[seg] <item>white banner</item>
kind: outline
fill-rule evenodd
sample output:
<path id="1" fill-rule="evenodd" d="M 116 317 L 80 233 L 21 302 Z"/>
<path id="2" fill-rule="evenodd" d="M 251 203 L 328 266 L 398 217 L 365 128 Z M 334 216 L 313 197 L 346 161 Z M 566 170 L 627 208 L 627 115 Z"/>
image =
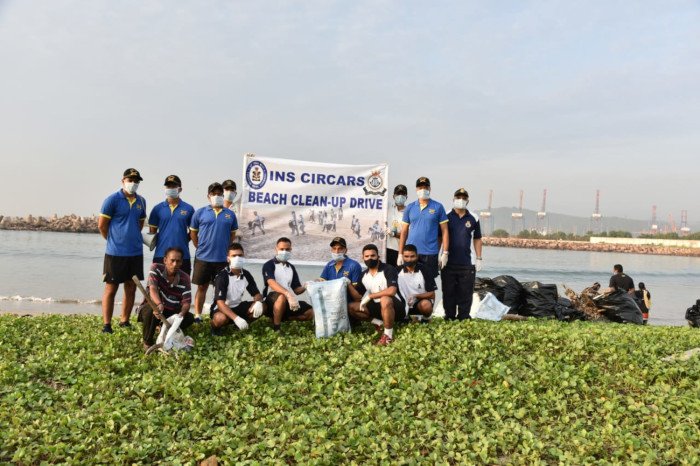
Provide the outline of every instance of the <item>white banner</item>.
<path id="1" fill-rule="evenodd" d="M 348 246 L 348 255 L 356 259 L 360 258 L 362 247 L 370 242 L 376 244 L 384 260 L 385 236 L 389 198 L 388 164 L 364 165 L 333 164 L 263 157 L 247 153 L 243 159 L 243 177 L 239 223 L 239 235 L 248 259 L 269 259 L 274 256 L 277 238 L 288 237 L 292 242 L 293 256 L 292 263 L 327 263 L 330 259 L 330 241 L 337 236 L 344 237 Z"/>

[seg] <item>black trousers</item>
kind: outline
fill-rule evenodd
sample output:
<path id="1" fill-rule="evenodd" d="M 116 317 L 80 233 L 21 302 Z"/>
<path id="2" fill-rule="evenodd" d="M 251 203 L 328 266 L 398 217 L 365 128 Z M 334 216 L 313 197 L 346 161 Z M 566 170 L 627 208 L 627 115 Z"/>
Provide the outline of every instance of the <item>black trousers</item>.
<path id="1" fill-rule="evenodd" d="M 393 249 L 387 248 L 386 251 L 386 258 L 385 262 L 395 267 L 397 267 L 398 254 L 398 251 Z"/>
<path id="2" fill-rule="evenodd" d="M 443 297 L 443 305 L 445 312 L 445 319 L 450 320 L 460 320 L 469 319 L 475 280 L 475 266 L 446 266 L 441 272 L 442 289 Z"/>
<path id="3" fill-rule="evenodd" d="M 160 324 L 160 320 L 153 315 L 153 311 L 149 305 L 145 305 L 141 311 L 141 317 L 143 325 L 143 342 L 149 345 L 153 345 L 155 342 L 154 337 L 157 325 Z M 189 311 L 184 317 L 182 322 L 179 328 L 183 330 L 194 324 L 194 317 Z M 163 312 L 166 319 L 175 314 L 174 312 Z"/>

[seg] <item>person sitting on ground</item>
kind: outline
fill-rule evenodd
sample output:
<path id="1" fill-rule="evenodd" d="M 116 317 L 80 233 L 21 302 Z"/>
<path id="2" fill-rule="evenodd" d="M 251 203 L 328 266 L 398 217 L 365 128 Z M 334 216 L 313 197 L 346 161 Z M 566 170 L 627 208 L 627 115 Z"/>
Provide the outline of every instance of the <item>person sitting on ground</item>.
<path id="1" fill-rule="evenodd" d="M 224 326 L 234 324 L 241 330 L 246 330 L 250 322 L 258 318 L 263 314 L 266 307 L 263 302 L 263 298 L 251 274 L 242 267 L 245 265 L 244 250 L 240 243 L 232 243 L 228 249 L 228 257 L 229 265 L 217 274 L 215 281 L 215 291 L 214 300 L 210 309 L 210 322 L 212 335 L 219 337 Z M 246 291 L 252 297 L 252 301 L 244 301 L 243 297 Z"/>
<path id="2" fill-rule="evenodd" d="M 633 294 L 635 289 L 633 279 L 627 275 L 623 273 L 623 266 L 620 264 L 615 264 L 613 270 L 613 274 L 610 279 L 609 286 L 612 290 L 620 290 L 625 291 L 630 294 Z"/>
<path id="3" fill-rule="evenodd" d="M 280 332 L 282 320 L 308 321 L 313 319 L 313 307 L 304 301 L 299 301 L 297 296 L 305 291 L 306 287 L 301 284 L 296 269 L 289 261 L 292 251 L 292 244 L 290 238 L 282 237 L 277 240 L 275 257 L 264 264 L 262 270 L 265 286 L 263 293 L 267 306 L 266 315 L 272 319 L 274 331 Z"/>
<path id="4" fill-rule="evenodd" d="M 403 256 L 403 265 L 399 269 L 397 282 L 400 295 L 406 300 L 406 308 L 408 316 L 422 322 L 429 322 L 433 312 L 436 286 L 435 280 L 430 274 L 424 273 L 422 265 L 418 263 L 418 257 L 417 248 L 411 244 L 404 245 Z"/>
<path id="5" fill-rule="evenodd" d="M 181 269 L 183 261 L 183 250 L 177 247 L 170 247 L 165 253 L 162 264 L 158 263 L 152 263 L 148 279 L 148 288 L 151 299 L 158 307 L 154 311 L 149 305 L 143 306 L 141 312 L 141 320 L 143 324 L 143 345 L 145 350 L 154 344 L 154 337 L 156 329 L 160 322 L 157 314 L 163 315 L 166 319 L 176 314 L 182 316 L 183 320 L 179 328 L 184 330 L 194 323 L 194 318 L 190 312 L 191 302 L 191 288 L 190 277 Z"/>
<path id="6" fill-rule="evenodd" d="M 372 322 L 378 332 L 383 334 L 375 344 L 381 346 L 387 346 L 393 342 L 393 329 L 395 321 L 405 319 L 405 304 L 398 293 L 397 272 L 395 268 L 380 261 L 377 246 L 373 244 L 367 244 L 363 249 L 363 259 L 367 268 L 363 273 L 356 287 L 349 283 L 348 288 L 353 300 L 348 307 L 351 316 L 359 320 Z"/>
<path id="7" fill-rule="evenodd" d="M 643 324 L 646 325 L 648 320 L 649 315 L 649 311 L 651 307 L 651 296 L 649 291 L 647 290 L 644 282 L 639 282 L 638 285 L 639 289 L 635 291 L 635 300 L 640 308 L 642 312 L 643 318 Z"/>

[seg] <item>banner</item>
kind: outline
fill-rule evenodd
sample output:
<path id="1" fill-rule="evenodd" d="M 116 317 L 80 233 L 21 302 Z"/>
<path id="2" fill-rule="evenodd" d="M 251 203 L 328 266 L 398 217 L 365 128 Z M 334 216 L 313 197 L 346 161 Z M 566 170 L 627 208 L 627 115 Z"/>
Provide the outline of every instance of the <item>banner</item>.
<path id="1" fill-rule="evenodd" d="M 243 178 L 239 222 L 239 235 L 248 259 L 268 260 L 275 255 L 277 238 L 288 237 L 292 242 L 292 263 L 326 264 L 330 259 L 330 241 L 337 236 L 344 237 L 348 246 L 348 255 L 356 259 L 360 258 L 362 247 L 370 242 L 378 246 L 381 259 L 385 258 L 385 237 L 389 197 L 388 164 L 364 165 L 334 164 L 272 158 L 246 154 L 243 160 Z"/>

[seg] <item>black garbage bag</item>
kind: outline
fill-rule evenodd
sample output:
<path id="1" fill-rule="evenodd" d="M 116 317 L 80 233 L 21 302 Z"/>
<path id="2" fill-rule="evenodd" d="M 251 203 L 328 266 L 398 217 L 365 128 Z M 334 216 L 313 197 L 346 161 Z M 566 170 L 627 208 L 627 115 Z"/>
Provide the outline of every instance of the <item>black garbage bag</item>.
<path id="1" fill-rule="evenodd" d="M 476 277 L 475 282 L 474 288 L 474 292 L 478 293 L 480 299 L 483 299 L 487 293 L 492 293 L 500 302 L 499 292 L 502 296 L 502 291 L 497 288 L 492 279 L 485 277 Z"/>
<path id="2" fill-rule="evenodd" d="M 497 289 L 497 292 L 493 294 L 504 304 L 510 308 L 509 313 L 511 314 L 515 314 L 519 313 L 521 307 L 524 303 L 524 294 L 523 285 L 518 280 L 511 276 L 505 275 L 496 277 L 492 280 Z"/>
<path id="3" fill-rule="evenodd" d="M 522 284 L 525 298 L 525 303 L 521 307 L 519 313 L 523 315 L 542 318 L 547 317 L 552 317 L 556 315 L 555 309 L 558 303 L 558 293 L 557 286 L 553 284 L 543 284 L 540 282 L 535 281 Z"/>
<path id="4" fill-rule="evenodd" d="M 625 291 L 619 290 L 608 294 L 604 294 L 594 298 L 597 306 L 605 311 L 604 315 L 613 322 L 624 323 L 632 323 L 642 325 L 643 321 L 642 313 L 632 296 Z"/>
<path id="5" fill-rule="evenodd" d="M 584 312 L 581 311 L 572 307 L 571 300 L 565 297 L 559 297 L 555 306 L 555 316 L 558 320 L 567 322 L 571 322 L 577 320 L 587 320 L 587 317 Z"/>
<path id="6" fill-rule="evenodd" d="M 685 318 L 690 326 L 696 328 L 700 327 L 700 299 L 696 304 L 692 306 L 687 309 L 685 314 Z"/>

